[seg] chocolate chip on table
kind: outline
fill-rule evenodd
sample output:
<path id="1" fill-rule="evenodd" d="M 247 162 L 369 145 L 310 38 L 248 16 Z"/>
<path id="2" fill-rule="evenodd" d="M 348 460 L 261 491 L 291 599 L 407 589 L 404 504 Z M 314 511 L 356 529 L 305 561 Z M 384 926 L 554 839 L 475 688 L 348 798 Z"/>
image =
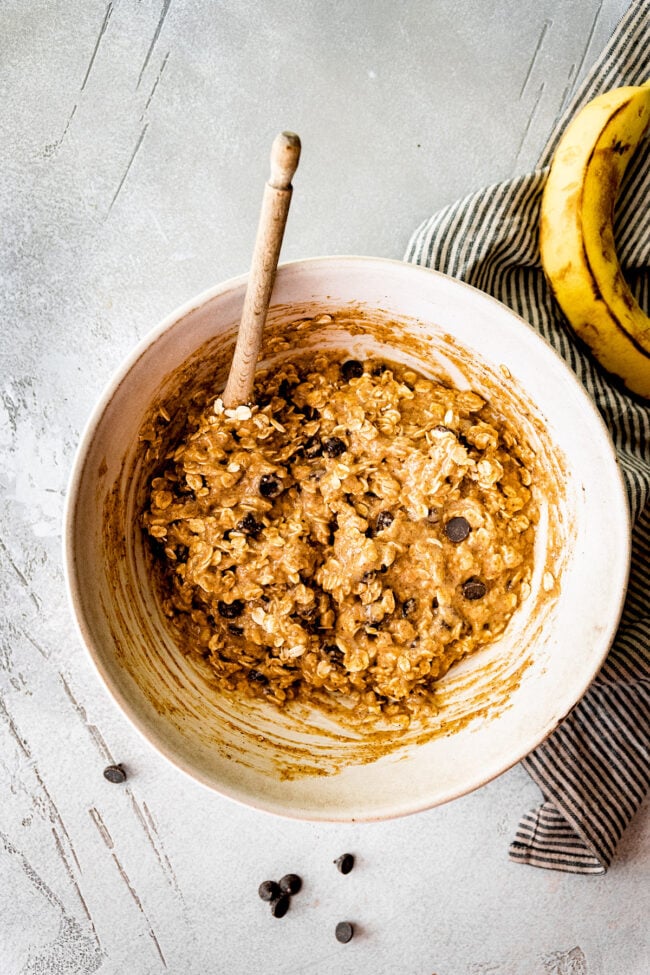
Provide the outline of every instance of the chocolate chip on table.
<path id="1" fill-rule="evenodd" d="M 278 478 L 271 474 L 265 474 L 260 478 L 259 487 L 259 491 L 262 496 L 266 498 L 274 498 L 281 494 L 283 489 L 281 481 Z"/>
<path id="2" fill-rule="evenodd" d="M 300 876 L 296 874 L 287 874 L 282 877 L 279 882 L 279 887 L 282 893 L 289 895 L 293 895 L 298 893 L 302 886 L 302 880 Z"/>
<path id="3" fill-rule="evenodd" d="M 467 520 L 463 516 L 451 518 L 445 525 L 444 530 L 446 535 L 451 542 L 458 543 L 464 541 L 470 533 L 471 527 Z"/>
<path id="4" fill-rule="evenodd" d="M 404 601 L 402 605 L 402 616 L 405 618 L 411 615 L 414 611 L 417 603 L 415 598 L 411 597 Z"/>
<path id="5" fill-rule="evenodd" d="M 462 588 L 463 596 L 469 600 L 477 600 L 483 598 L 487 591 L 486 585 L 480 580 L 476 578 L 471 578 L 463 583 Z"/>
<path id="6" fill-rule="evenodd" d="M 364 368 L 361 362 L 352 359 L 344 362 L 341 367 L 342 375 L 345 381 L 349 381 L 353 378 L 358 378 L 363 374 Z"/>
<path id="7" fill-rule="evenodd" d="M 229 603 L 219 600 L 217 604 L 218 614 L 225 619 L 234 619 L 240 616 L 244 609 L 244 602 L 239 599 L 235 599 L 233 602 Z"/>
<path id="8" fill-rule="evenodd" d="M 249 681 L 264 684 L 268 684 L 268 678 L 262 673 L 256 669 L 252 668 L 248 673 L 248 677 Z"/>
<path id="9" fill-rule="evenodd" d="M 110 782 L 116 784 L 120 784 L 126 781 L 127 776 L 126 772 L 121 764 L 114 765 L 110 765 L 105 768 L 103 772 L 104 777 Z"/>
<path id="10" fill-rule="evenodd" d="M 340 873 L 347 874 L 353 869 L 354 863 L 354 856 L 348 852 L 338 857 L 334 862 Z"/>
<path id="11" fill-rule="evenodd" d="M 394 516 L 389 510 L 383 510 L 378 515 L 376 521 L 376 531 L 378 532 L 382 531 L 391 526 L 394 520 Z"/>
<path id="12" fill-rule="evenodd" d="M 286 894 L 279 894 L 281 895 L 271 902 L 271 914 L 277 918 L 281 918 L 285 916 L 290 906 L 290 897 Z"/>
<path id="13" fill-rule="evenodd" d="M 353 925 L 349 922 L 340 922 L 336 925 L 335 932 L 335 936 L 337 941 L 344 944 L 349 942 L 352 938 L 354 933 Z"/>
<path id="14" fill-rule="evenodd" d="M 323 452 L 329 457 L 337 457 L 346 452 L 347 447 L 344 441 L 338 437 L 331 437 L 323 442 Z"/>
<path id="15" fill-rule="evenodd" d="M 248 512 L 239 522 L 236 527 L 238 531 L 253 537 L 257 537 L 263 529 L 264 525 L 256 520 L 252 513 Z"/>
<path id="16" fill-rule="evenodd" d="M 270 902 L 277 899 L 282 893 L 279 886 L 275 881 L 268 880 L 261 883 L 258 889 L 258 894 L 261 899 L 267 902 Z"/>

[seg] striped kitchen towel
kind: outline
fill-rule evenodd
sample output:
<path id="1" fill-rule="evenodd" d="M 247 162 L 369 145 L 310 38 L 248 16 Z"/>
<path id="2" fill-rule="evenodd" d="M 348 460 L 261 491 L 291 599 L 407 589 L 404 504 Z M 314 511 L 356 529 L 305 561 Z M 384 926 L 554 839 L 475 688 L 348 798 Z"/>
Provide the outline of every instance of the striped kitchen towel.
<path id="1" fill-rule="evenodd" d="M 482 190 L 446 208 L 421 224 L 412 237 L 404 259 L 437 269 L 465 281 L 503 301 L 538 330 L 572 368 L 594 400 L 615 442 L 633 517 L 633 564 L 623 615 L 613 648 L 592 686 L 552 736 L 522 762 L 543 793 L 544 803 L 524 816 L 509 850 L 511 860 L 576 873 L 604 873 L 612 861 L 619 839 L 647 793 L 650 777 L 650 610 L 650 407 L 610 384 L 607 377 L 566 326 L 541 269 L 538 242 L 540 204 L 550 159 L 567 122 L 583 104 L 605 89 L 645 82 L 650 76 L 650 8 L 646 0 L 631 4 L 603 53 L 556 125 L 534 172 Z M 632 160 L 621 189 L 617 213 L 619 255 L 631 287 L 644 309 L 649 307 L 650 206 L 650 140 L 646 139 Z"/>

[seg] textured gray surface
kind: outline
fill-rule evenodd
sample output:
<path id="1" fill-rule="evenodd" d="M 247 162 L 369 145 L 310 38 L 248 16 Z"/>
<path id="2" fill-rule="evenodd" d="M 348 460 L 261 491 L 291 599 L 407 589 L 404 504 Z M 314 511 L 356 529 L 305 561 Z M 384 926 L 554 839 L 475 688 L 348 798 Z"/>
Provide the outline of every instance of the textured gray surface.
<path id="1" fill-rule="evenodd" d="M 60 555 L 60 527 L 65 486 L 79 433 L 104 384 L 127 352 L 160 318 L 200 289 L 247 268 L 271 138 L 282 127 L 299 131 L 304 148 L 283 256 L 353 253 L 400 257 L 412 229 L 434 209 L 479 186 L 530 168 L 573 81 L 597 55 L 626 2 L 498 1 L 334 2 L 223 0 L 216 2 L 24 2 L 5 0 L 0 11 L 2 297 L 0 578 L 6 606 L 0 650 L 0 973 L 245 973 L 503 975 L 644 975 L 650 966 L 646 934 L 650 880 L 650 825 L 646 804 L 624 839 L 614 866 L 605 877 L 571 877 L 509 864 L 506 851 L 520 813 L 538 800 L 537 790 L 518 767 L 467 798 L 406 820 L 358 826 L 292 824 L 236 806 L 200 788 L 167 765 L 134 732 L 101 687 L 77 639 L 66 605 Z M 255 894 L 259 881 L 291 869 L 303 874 L 305 886 L 285 920 L 272 920 Z M 126 763 L 131 773 L 127 787 L 109 785 L 100 774 L 109 758 Z M 359 935 L 346 947 L 334 942 L 333 927 L 343 917 L 358 923 Z M 346 878 L 336 873 L 331 861 L 347 848 L 358 854 L 358 867 Z"/>

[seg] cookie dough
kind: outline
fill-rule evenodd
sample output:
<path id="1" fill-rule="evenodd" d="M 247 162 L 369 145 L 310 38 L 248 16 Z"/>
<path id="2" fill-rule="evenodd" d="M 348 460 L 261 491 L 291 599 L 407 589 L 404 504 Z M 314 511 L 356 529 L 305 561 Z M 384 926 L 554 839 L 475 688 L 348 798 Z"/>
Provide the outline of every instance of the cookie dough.
<path id="1" fill-rule="evenodd" d="M 375 359 L 362 362 L 333 353 L 287 360 L 258 376 L 254 405 L 229 410 L 213 398 L 188 414 L 184 436 L 161 456 L 142 520 L 152 544 L 163 606 L 184 652 L 201 654 L 223 689 L 236 694 L 263 696 L 281 706 L 292 700 L 353 709 L 359 715 L 392 717 L 405 723 L 435 707 L 435 683 L 455 662 L 498 638 L 530 588 L 537 506 L 531 487 L 532 452 L 494 406 L 472 391 L 453 389 L 400 365 Z"/>

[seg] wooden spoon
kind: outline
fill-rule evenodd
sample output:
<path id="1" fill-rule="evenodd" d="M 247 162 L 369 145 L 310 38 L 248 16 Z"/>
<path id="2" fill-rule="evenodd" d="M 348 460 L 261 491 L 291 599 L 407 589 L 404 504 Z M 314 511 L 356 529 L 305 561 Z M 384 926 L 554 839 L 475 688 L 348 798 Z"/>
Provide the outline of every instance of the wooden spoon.
<path id="1" fill-rule="evenodd" d="M 290 132 L 281 132 L 274 140 L 270 154 L 271 172 L 265 187 L 250 271 L 233 359 L 222 400 L 227 409 L 251 402 L 254 381 L 255 369 L 260 349 L 263 329 L 267 314 L 292 193 L 291 181 L 299 161 L 301 146 L 299 136 Z"/>

